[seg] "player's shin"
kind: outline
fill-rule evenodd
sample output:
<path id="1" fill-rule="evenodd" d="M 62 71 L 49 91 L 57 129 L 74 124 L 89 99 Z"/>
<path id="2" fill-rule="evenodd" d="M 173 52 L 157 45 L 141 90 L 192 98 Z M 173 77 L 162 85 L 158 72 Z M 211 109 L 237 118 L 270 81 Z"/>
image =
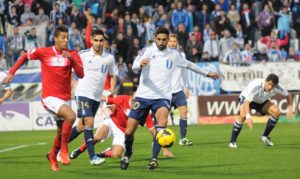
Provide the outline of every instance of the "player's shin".
<path id="1" fill-rule="evenodd" d="M 134 136 L 132 135 L 125 134 L 125 151 L 124 156 L 130 158 L 132 154 L 132 147 L 134 140 Z"/>
<path id="2" fill-rule="evenodd" d="M 233 143 L 231 142 L 236 142 L 238 136 L 243 126 L 243 123 L 240 123 L 237 119 L 235 123 L 234 123 L 231 137 L 230 142 Z"/>
<path id="3" fill-rule="evenodd" d="M 163 126 L 157 126 L 155 127 L 156 129 L 156 133 L 153 138 L 153 145 L 152 156 L 152 160 L 153 158 L 157 159 L 158 157 L 159 151 L 160 153 L 161 146 L 159 145 L 157 139 L 156 141 L 156 136 L 159 131 L 164 129 L 167 127 Z"/>
<path id="4" fill-rule="evenodd" d="M 181 118 L 179 121 L 180 131 L 181 139 L 186 138 L 187 128 L 187 119 L 185 118 Z"/>
<path id="5" fill-rule="evenodd" d="M 91 161 L 95 155 L 94 148 L 94 143 L 93 128 L 89 127 L 86 126 L 84 132 L 85 140 L 89 155 L 90 159 Z"/>
<path id="6" fill-rule="evenodd" d="M 78 126 L 74 126 L 72 129 L 71 135 L 69 139 L 69 143 L 74 140 L 74 139 L 78 137 L 79 133 L 80 135 L 82 131 L 81 131 L 76 127 Z"/>
<path id="7" fill-rule="evenodd" d="M 264 132 L 263 135 L 264 136 L 268 137 L 271 132 L 276 125 L 278 120 L 278 119 L 271 116 L 270 117 L 268 121 Z"/>
<path id="8" fill-rule="evenodd" d="M 71 133 L 72 125 L 70 122 L 66 121 L 64 121 L 62 127 L 62 131 L 61 146 L 61 151 L 64 152 L 68 152 L 68 144 Z"/>

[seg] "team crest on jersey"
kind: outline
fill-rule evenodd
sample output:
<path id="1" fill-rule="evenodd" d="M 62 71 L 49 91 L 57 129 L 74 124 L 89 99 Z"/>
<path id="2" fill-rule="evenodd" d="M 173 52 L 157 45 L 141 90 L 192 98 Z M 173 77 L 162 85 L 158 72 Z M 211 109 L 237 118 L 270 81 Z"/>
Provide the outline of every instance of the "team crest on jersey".
<path id="1" fill-rule="evenodd" d="M 133 108 L 135 110 L 139 108 L 140 106 L 140 102 L 136 101 L 133 101 L 132 109 Z"/>
<path id="2" fill-rule="evenodd" d="M 167 69 L 171 69 L 173 65 L 173 61 L 171 60 L 166 60 L 166 67 Z"/>

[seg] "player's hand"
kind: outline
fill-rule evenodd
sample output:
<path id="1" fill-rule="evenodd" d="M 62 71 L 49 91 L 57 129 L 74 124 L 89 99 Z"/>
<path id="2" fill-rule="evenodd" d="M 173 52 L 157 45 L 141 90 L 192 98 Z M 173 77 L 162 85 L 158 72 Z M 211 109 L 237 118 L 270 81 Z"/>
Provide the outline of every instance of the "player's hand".
<path id="1" fill-rule="evenodd" d="M 218 73 L 214 72 L 209 72 L 207 76 L 208 77 L 209 77 L 215 80 L 219 78 L 219 77 Z"/>
<path id="2" fill-rule="evenodd" d="M 246 121 L 246 123 L 250 130 L 251 129 L 253 128 L 253 120 L 250 118 L 249 117 Z"/>
<path id="3" fill-rule="evenodd" d="M 101 99 L 101 101 L 106 101 L 107 96 L 102 96 Z"/>
<path id="4" fill-rule="evenodd" d="M 13 75 L 9 73 L 5 78 L 4 77 L 3 83 L 9 83 L 13 80 L 14 76 Z"/>
<path id="5" fill-rule="evenodd" d="M 189 98 L 190 94 L 190 93 L 187 87 L 184 87 L 184 92 L 186 96 L 186 98 Z"/>
<path id="6" fill-rule="evenodd" d="M 71 53 L 65 50 L 63 50 L 62 53 L 63 57 L 66 58 L 72 59 L 72 57 Z"/>
<path id="7" fill-rule="evenodd" d="M 84 13 L 89 23 L 90 21 L 91 23 L 92 17 L 93 16 L 91 16 L 89 11 L 85 10 Z"/>
<path id="8" fill-rule="evenodd" d="M 144 58 L 146 59 L 142 59 L 140 63 L 141 68 L 142 68 L 147 65 L 150 61 L 148 58 Z"/>

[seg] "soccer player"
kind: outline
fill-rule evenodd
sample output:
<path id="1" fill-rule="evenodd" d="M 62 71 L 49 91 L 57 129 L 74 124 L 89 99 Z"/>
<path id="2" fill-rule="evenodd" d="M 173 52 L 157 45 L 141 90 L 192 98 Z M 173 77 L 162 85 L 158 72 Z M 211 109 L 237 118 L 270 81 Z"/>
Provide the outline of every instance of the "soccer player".
<path id="1" fill-rule="evenodd" d="M 1 86 L 0 84 L 1 88 L 0 87 L 2 93 L 4 90 L 4 93 L 2 97 L 0 97 L 0 104 L 1 104 L 7 99 L 11 96 L 12 92 L 10 83 L 3 83 L 3 80 L 7 77 L 7 73 L 2 69 L 0 67 L 0 78 Z"/>
<path id="2" fill-rule="evenodd" d="M 269 119 L 266 126 L 265 130 L 260 139 L 263 142 L 268 146 L 272 147 L 274 144 L 270 139 L 269 135 L 273 129 L 276 125 L 281 113 L 278 107 L 269 100 L 270 98 L 279 94 L 285 96 L 287 100 L 287 104 L 288 110 L 286 116 L 288 119 L 293 115 L 292 108 L 292 99 L 291 94 L 289 94 L 287 90 L 279 83 L 279 77 L 275 74 L 272 73 L 267 76 L 265 80 L 263 79 L 257 79 L 252 81 L 241 93 L 239 97 L 240 106 L 240 110 L 239 115 L 233 127 L 231 138 L 229 145 L 230 148 L 237 148 L 237 143 L 236 145 L 237 138 L 242 128 L 244 120 L 248 120 L 252 121 L 250 111 L 251 109 L 255 109 L 258 113 L 259 112 L 263 115 L 270 115 Z"/>
<path id="3" fill-rule="evenodd" d="M 179 52 L 174 49 L 167 48 L 169 33 L 168 29 L 162 27 L 158 27 L 155 33 L 155 42 L 150 46 L 143 49 L 135 59 L 132 68 L 134 70 L 141 70 L 140 82 L 136 94 L 132 107 L 130 111 L 125 132 L 125 152 L 120 163 L 120 168 L 125 171 L 129 165 L 129 159 L 132 154 L 132 147 L 134 139 L 134 133 L 140 123 L 144 123 L 150 109 L 154 115 L 157 121 L 156 129 L 156 133 L 167 126 L 170 104 L 170 100 L 172 96 L 171 81 L 175 69 L 179 66 L 185 67 L 199 73 L 215 79 L 218 78 L 218 74 L 214 72 L 205 72 L 196 65 L 184 59 Z M 148 165 L 148 169 L 152 170 L 158 167 L 157 157 L 160 151 L 160 147 L 154 135 L 153 140 L 154 141 L 153 148 L 153 155 Z"/>
<path id="4" fill-rule="evenodd" d="M 184 86 L 184 80 L 185 74 L 184 76 L 185 70 L 180 67 L 179 67 L 175 69 L 175 70 L 172 81 L 173 82 L 172 87 L 172 93 L 171 106 L 174 106 L 175 109 L 178 108 L 180 116 L 179 124 L 180 128 L 180 136 L 181 138 L 179 142 L 179 145 L 184 146 L 188 146 L 192 145 L 192 141 L 191 141 L 186 138 L 187 128 L 187 103 L 185 91 L 188 93 L 188 89 Z M 170 34 L 168 43 L 168 47 L 174 49 L 178 49 L 178 39 L 176 34 Z M 181 54 L 184 58 L 186 56 L 185 55 L 182 51 Z"/>
<path id="5" fill-rule="evenodd" d="M 111 136 L 113 137 L 112 143 L 112 147 L 107 149 L 104 151 L 97 154 L 100 157 L 105 157 L 116 158 L 120 157 L 124 149 L 124 145 L 125 137 L 124 133 L 126 128 L 126 124 L 128 119 L 128 115 L 135 93 L 135 87 L 132 91 L 131 96 L 127 95 L 123 95 L 112 97 L 104 96 L 102 100 L 106 101 L 109 105 L 113 105 L 113 111 L 110 116 L 105 119 L 99 126 L 94 136 L 94 144 L 95 144 L 101 141 L 105 141 L 107 139 Z M 87 146 L 85 141 L 80 147 L 76 149 L 71 153 L 70 158 L 73 159 L 77 158 L 81 153 L 85 151 Z M 151 115 L 148 115 L 146 121 L 146 125 L 152 135 L 156 134 L 155 133 L 154 127 L 154 123 L 152 120 Z M 165 157 L 174 157 L 172 153 L 165 148 L 163 150 Z"/>
<path id="6" fill-rule="evenodd" d="M 72 67 L 79 78 L 83 78 L 84 74 L 81 58 L 78 56 L 77 52 L 68 50 L 68 43 L 69 39 L 68 28 L 62 25 L 56 28 L 54 36 L 55 45 L 51 47 L 39 48 L 34 49 L 20 57 L 16 64 L 11 68 L 8 75 L 4 81 L 6 83 L 11 82 L 16 71 L 28 60 L 41 60 L 42 86 L 42 103 L 46 110 L 53 114 L 56 120 L 57 126 L 57 133 L 51 151 L 46 155 L 50 163 L 51 170 L 56 171 L 60 171 L 56 157 L 60 148 L 61 153 L 61 162 L 66 165 L 70 164 L 70 161 L 68 153 L 68 142 L 71 132 L 71 128 L 76 118 L 76 114 L 71 108 L 71 81 Z"/>
<path id="7" fill-rule="evenodd" d="M 82 125 L 84 126 L 84 130 L 85 140 L 87 147 L 90 159 L 90 165 L 99 165 L 105 161 L 101 158 L 95 155 L 94 148 L 94 137 L 93 133 L 94 123 L 94 118 L 99 107 L 101 98 L 103 92 L 104 84 L 107 75 L 108 73 L 112 79 L 114 72 L 115 61 L 113 56 L 105 52 L 103 47 L 104 41 L 104 35 L 103 31 L 98 29 L 93 29 L 91 35 L 91 40 L 92 48 L 86 50 L 80 51 L 80 56 L 83 60 L 85 76 L 84 78 L 78 80 L 78 83 L 75 90 L 75 95 L 78 109 L 77 111 L 77 115 L 80 119 L 77 126 L 73 127 L 72 134 L 70 138 L 70 142 L 78 136 L 82 131 Z"/>

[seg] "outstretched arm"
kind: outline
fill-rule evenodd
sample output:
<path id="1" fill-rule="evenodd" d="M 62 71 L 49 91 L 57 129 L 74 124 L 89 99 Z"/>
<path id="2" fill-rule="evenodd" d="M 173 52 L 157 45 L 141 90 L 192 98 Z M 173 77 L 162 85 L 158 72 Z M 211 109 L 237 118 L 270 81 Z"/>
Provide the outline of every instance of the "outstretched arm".
<path id="1" fill-rule="evenodd" d="M 12 92 L 12 90 L 11 89 L 7 89 L 4 94 L 3 97 L 0 98 L 0 105 L 2 103 L 11 96 Z"/>
<path id="2" fill-rule="evenodd" d="M 24 64 L 27 62 L 28 58 L 28 53 L 27 53 L 23 55 L 18 59 L 18 60 L 11 68 L 9 71 L 9 73 L 5 79 L 2 81 L 5 83 L 10 83 L 12 81 L 16 71 Z"/>
<path id="3" fill-rule="evenodd" d="M 218 79 L 218 73 L 214 72 L 210 72 L 208 73 L 200 68 L 200 67 L 193 63 L 189 61 L 187 61 L 187 63 L 186 67 L 191 70 L 199 74 L 201 74 L 205 76 L 209 77 L 213 79 Z"/>

